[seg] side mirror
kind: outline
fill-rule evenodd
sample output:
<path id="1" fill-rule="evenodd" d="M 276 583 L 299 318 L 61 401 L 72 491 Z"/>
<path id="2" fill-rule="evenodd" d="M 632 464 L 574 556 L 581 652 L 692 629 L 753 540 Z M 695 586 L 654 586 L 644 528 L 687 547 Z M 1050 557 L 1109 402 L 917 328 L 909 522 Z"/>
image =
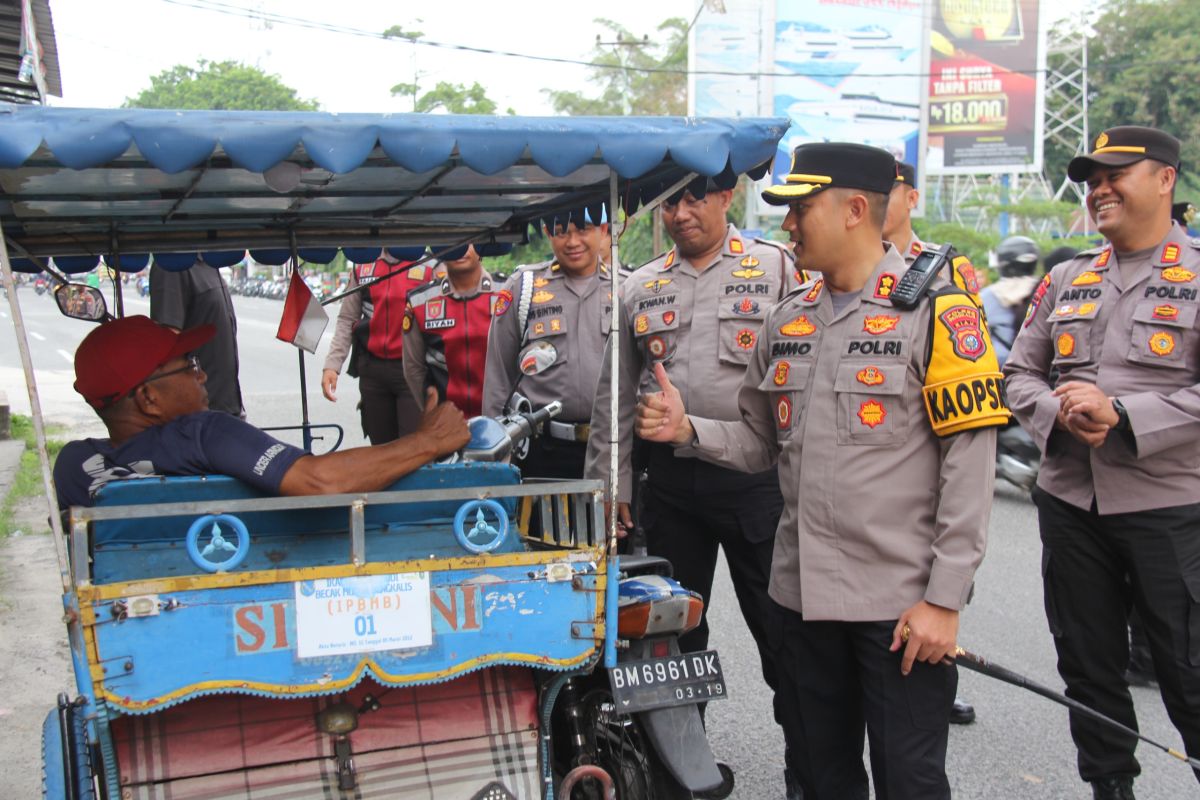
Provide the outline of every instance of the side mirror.
<path id="1" fill-rule="evenodd" d="M 62 314 L 70 318 L 99 322 L 104 320 L 108 315 L 106 304 L 103 295 L 99 289 L 81 284 L 69 283 L 63 283 L 54 288 L 54 296 Z"/>

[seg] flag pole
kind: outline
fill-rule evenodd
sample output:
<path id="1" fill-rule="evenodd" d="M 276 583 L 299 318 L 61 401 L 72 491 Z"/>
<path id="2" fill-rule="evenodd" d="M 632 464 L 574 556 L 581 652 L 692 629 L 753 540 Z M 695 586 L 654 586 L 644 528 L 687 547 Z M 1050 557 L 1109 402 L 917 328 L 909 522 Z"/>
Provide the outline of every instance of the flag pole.
<path id="1" fill-rule="evenodd" d="M 307 396 L 305 359 L 303 347 L 297 347 L 302 413 L 301 429 L 302 433 L 302 446 L 306 452 L 311 453 L 313 439 L 311 429 Z M 298 272 L 299 264 L 298 246 L 294 230 L 289 232 L 292 267 L 293 273 Z"/>

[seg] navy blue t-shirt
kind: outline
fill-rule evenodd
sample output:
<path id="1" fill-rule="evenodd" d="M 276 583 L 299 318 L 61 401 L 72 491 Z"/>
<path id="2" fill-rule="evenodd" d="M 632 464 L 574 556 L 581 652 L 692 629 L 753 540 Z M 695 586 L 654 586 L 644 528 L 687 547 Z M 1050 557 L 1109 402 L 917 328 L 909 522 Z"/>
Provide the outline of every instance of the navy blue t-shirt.
<path id="1" fill-rule="evenodd" d="M 64 446 L 55 462 L 54 473 L 60 509 L 93 505 L 95 493 L 109 481 L 139 477 L 218 474 L 234 477 L 264 492 L 277 494 L 284 475 L 296 460 L 306 454 L 302 449 L 283 443 L 236 417 L 221 412 L 203 411 L 177 418 L 163 425 L 147 429 L 115 447 L 106 439 L 89 439 L 73 441 Z"/>

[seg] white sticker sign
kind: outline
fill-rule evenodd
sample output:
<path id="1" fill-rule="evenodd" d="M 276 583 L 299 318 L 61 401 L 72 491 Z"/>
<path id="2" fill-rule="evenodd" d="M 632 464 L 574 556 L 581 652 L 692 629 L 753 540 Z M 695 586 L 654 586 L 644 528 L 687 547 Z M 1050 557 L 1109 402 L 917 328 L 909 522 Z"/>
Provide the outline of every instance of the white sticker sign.
<path id="1" fill-rule="evenodd" d="M 296 609 L 297 653 L 300 659 L 377 651 L 424 647 L 432 644 L 432 628 L 429 572 L 411 573 L 298 581 L 294 584 Z"/>

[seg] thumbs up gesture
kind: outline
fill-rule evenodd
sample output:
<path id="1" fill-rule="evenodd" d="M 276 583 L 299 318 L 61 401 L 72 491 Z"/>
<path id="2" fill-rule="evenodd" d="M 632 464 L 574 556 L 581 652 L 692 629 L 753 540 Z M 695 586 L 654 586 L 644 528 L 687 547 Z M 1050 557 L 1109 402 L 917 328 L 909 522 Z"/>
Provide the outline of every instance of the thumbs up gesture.
<path id="1" fill-rule="evenodd" d="M 684 405 L 679 391 L 670 381 L 665 369 L 661 363 L 655 363 L 654 368 L 655 377 L 661 391 L 641 396 L 636 409 L 635 431 L 639 437 L 652 441 L 681 445 L 690 442 L 694 437 L 694 430 L 686 415 Z"/>

